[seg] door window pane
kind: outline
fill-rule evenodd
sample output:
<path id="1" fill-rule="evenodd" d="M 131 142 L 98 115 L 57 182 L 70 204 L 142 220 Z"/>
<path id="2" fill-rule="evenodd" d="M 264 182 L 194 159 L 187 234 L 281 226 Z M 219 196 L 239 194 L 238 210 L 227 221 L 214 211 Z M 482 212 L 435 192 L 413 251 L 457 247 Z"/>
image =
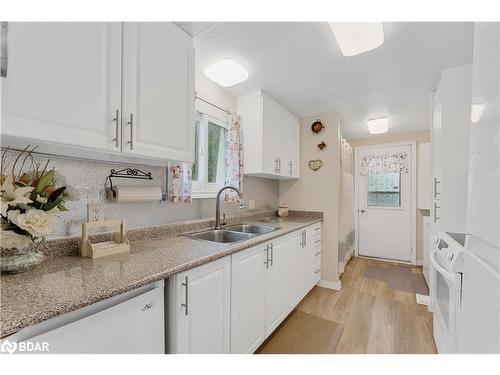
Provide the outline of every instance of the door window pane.
<path id="1" fill-rule="evenodd" d="M 225 157 L 225 128 L 209 122 L 208 125 L 208 183 L 224 183 Z"/>
<path id="2" fill-rule="evenodd" d="M 401 186 L 400 173 L 390 173 L 386 174 L 376 174 L 367 176 L 368 183 L 367 194 L 367 205 L 370 206 L 396 207 L 400 207 L 401 203 Z"/>

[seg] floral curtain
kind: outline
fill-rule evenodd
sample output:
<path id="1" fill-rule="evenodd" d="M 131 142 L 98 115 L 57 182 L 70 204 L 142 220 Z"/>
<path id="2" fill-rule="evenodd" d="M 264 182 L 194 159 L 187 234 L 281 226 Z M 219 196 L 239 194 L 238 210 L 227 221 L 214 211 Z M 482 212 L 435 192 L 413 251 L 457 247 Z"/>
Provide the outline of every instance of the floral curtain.
<path id="1" fill-rule="evenodd" d="M 226 146 L 225 165 L 226 169 L 225 178 L 225 185 L 231 185 L 241 190 L 242 192 L 243 184 L 243 137 L 240 125 L 240 117 L 234 114 L 228 114 L 227 120 L 228 124 L 226 136 Z M 240 203 L 240 200 L 237 194 L 233 191 L 227 190 L 224 197 L 225 201 Z"/>
<path id="2" fill-rule="evenodd" d="M 167 181 L 168 185 L 167 190 L 167 200 L 173 203 L 192 203 L 192 163 L 182 162 L 169 162 L 167 168 Z"/>
<path id="3" fill-rule="evenodd" d="M 398 153 L 382 154 L 368 155 L 363 157 L 361 163 L 361 174 L 364 175 L 383 174 L 392 173 L 409 173 L 408 161 L 407 152 L 396 152 Z"/>

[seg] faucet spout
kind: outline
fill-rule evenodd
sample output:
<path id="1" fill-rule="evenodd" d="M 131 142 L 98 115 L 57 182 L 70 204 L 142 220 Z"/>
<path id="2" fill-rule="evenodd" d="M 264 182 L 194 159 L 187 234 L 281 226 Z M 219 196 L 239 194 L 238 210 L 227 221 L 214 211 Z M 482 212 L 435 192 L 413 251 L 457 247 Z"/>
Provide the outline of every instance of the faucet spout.
<path id="1" fill-rule="evenodd" d="M 235 191 L 238 195 L 240 199 L 240 209 L 246 208 L 243 199 L 243 193 L 237 188 L 233 186 L 229 185 L 220 189 L 216 197 L 216 206 L 215 225 L 215 229 L 217 230 L 221 229 L 220 210 L 220 198 L 223 191 L 227 190 L 231 190 Z"/>

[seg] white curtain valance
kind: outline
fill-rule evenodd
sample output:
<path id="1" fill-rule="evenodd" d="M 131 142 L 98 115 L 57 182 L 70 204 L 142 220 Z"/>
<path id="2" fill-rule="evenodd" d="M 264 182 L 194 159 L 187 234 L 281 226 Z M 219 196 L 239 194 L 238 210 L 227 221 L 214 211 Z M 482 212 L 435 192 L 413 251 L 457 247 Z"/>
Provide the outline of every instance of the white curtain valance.
<path id="1" fill-rule="evenodd" d="M 408 161 L 407 152 L 396 152 L 398 153 L 366 155 L 362 158 L 361 165 L 361 174 L 364 175 L 382 174 L 393 173 L 409 173 Z"/>

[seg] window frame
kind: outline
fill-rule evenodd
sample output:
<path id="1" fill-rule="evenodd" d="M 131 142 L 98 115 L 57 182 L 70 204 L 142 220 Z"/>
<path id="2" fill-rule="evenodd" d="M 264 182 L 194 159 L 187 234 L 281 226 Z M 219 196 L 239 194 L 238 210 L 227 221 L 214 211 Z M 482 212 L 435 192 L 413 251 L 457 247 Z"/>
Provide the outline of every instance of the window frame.
<path id="1" fill-rule="evenodd" d="M 226 120 L 222 118 L 218 118 L 199 111 L 197 111 L 196 116 L 197 122 L 199 118 L 199 134 L 198 139 L 199 143 L 198 152 L 198 180 L 192 180 L 192 195 L 194 199 L 215 198 L 218 192 L 224 185 L 224 183 L 221 184 L 208 182 L 208 126 L 210 122 L 226 130 L 228 129 Z M 225 148 L 223 150 L 225 154 Z"/>

